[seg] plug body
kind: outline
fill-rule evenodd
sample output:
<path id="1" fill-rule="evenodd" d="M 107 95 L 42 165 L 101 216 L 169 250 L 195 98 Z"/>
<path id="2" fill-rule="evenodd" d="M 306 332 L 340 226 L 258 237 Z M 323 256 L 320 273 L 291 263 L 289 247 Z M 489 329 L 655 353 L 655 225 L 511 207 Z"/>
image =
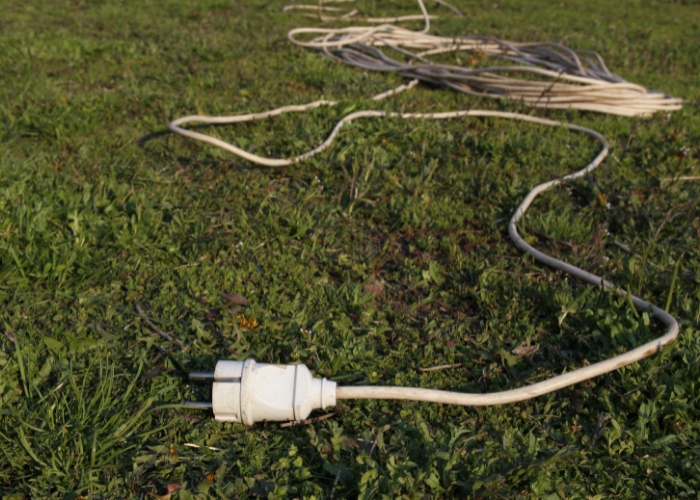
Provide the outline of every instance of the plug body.
<path id="1" fill-rule="evenodd" d="M 215 368 L 212 392 L 212 407 L 216 420 L 230 422 L 239 422 L 251 427 L 255 422 L 299 420 L 306 419 L 312 410 L 336 406 L 336 383 L 325 379 L 315 379 L 305 365 L 278 365 L 257 363 L 251 359 L 243 361 L 219 361 Z"/>

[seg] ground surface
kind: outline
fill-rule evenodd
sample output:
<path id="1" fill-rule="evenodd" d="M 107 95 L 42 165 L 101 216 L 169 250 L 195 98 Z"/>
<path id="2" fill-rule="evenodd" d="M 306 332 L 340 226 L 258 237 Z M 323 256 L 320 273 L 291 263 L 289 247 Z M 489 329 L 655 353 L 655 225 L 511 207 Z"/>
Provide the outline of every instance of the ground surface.
<path id="1" fill-rule="evenodd" d="M 630 80 L 688 99 L 683 111 L 642 120 L 587 113 L 527 111 L 592 127 L 608 137 L 614 153 L 596 174 L 541 198 L 520 229 L 535 246 L 610 278 L 678 316 L 682 330 L 678 343 L 639 364 L 532 401 L 495 408 L 465 408 L 416 403 L 343 401 L 333 418 L 289 429 L 271 422 L 248 429 L 170 405 L 209 398 L 207 385 L 187 383 L 186 371 L 210 370 L 218 359 L 254 358 L 260 362 L 305 363 L 317 374 L 345 384 L 405 385 L 483 393 L 517 387 L 606 358 L 659 335 L 663 327 L 609 293 L 583 286 L 523 255 L 509 240 L 505 226 L 514 208 L 533 185 L 583 166 L 598 148 L 584 136 L 527 124 L 475 119 L 439 123 L 380 120 L 358 122 L 344 129 L 334 150 L 292 168 L 266 169 L 164 132 L 170 119 L 192 113 L 219 114 L 258 111 L 325 98 L 343 100 L 341 106 L 252 124 L 206 129 L 259 154 L 284 157 L 316 146 L 348 109 L 445 110 L 473 107 L 524 111 L 516 104 L 482 101 L 425 85 L 378 104 L 365 98 L 402 82 L 392 75 L 362 73 L 291 45 L 284 36 L 291 27 L 319 24 L 297 12 L 282 15 L 283 1 L 251 2 L 213 0 L 0 2 L 0 319 L 0 496 L 7 498 L 147 498 L 179 483 L 172 498 L 329 498 L 336 478 L 335 498 L 697 498 L 700 493 L 700 317 L 700 183 L 673 179 L 700 175 L 700 10 L 694 2 L 516 1 L 455 3 L 469 15 L 461 20 L 431 3 L 439 35 L 489 34 L 513 40 L 550 40 L 602 52 L 610 68 Z M 376 16 L 417 12 L 411 2 L 362 2 L 357 7 Z M 247 317 L 261 323 L 245 329 L 220 294 L 236 292 L 248 297 Z M 135 312 L 136 301 L 154 323 L 184 344 L 184 350 L 160 338 Z M 521 344 L 540 347 L 530 357 L 512 353 Z M 455 363 L 462 366 L 428 373 L 418 369 Z"/>

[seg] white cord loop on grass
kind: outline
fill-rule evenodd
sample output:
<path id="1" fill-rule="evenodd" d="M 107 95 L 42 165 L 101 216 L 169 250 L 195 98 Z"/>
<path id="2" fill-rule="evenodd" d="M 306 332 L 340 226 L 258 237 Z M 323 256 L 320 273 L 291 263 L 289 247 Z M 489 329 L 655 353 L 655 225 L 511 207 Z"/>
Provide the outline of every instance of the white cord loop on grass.
<path id="1" fill-rule="evenodd" d="M 515 43 L 484 37 L 441 38 L 428 35 L 429 19 L 422 0 L 418 0 L 427 27 L 420 33 L 385 24 L 377 27 L 355 27 L 333 30 L 302 28 L 290 31 L 289 38 L 299 45 L 318 48 L 328 56 L 361 68 L 395 72 L 415 79 L 408 84 L 373 97 L 378 100 L 411 88 L 420 80 L 447 86 L 463 92 L 522 101 L 530 106 L 552 108 L 574 108 L 621 115 L 648 115 L 657 111 L 681 109 L 681 100 L 627 82 L 607 69 L 603 60 L 596 52 L 574 51 L 558 44 Z M 599 142 L 602 148 L 596 157 L 581 170 L 537 186 L 529 192 L 512 217 L 508 228 L 510 236 L 519 248 L 544 264 L 567 273 L 593 285 L 608 288 L 623 296 L 628 294 L 600 277 L 538 251 L 527 243 L 518 233 L 517 224 L 536 197 L 541 193 L 563 182 L 586 175 L 600 165 L 610 150 L 601 134 L 585 127 L 517 113 L 479 110 L 467 110 L 433 113 L 405 113 L 365 110 L 351 113 L 340 119 L 324 142 L 308 152 L 291 158 L 271 159 L 255 155 L 224 141 L 205 134 L 182 128 L 185 123 L 225 124 L 259 120 L 290 112 L 305 111 L 322 106 L 335 106 L 335 101 L 320 100 L 304 105 L 287 106 L 261 113 L 216 117 L 193 115 L 174 120 L 168 127 L 172 132 L 222 148 L 256 164 L 272 167 L 287 166 L 307 159 L 328 148 L 342 127 L 357 118 L 376 117 L 411 119 L 448 119 L 464 117 L 495 117 L 518 120 L 585 133 Z M 383 399 L 412 400 L 470 406 L 487 406 L 518 402 L 552 392 L 606 373 L 638 361 L 659 351 L 661 347 L 673 343 L 679 334 L 679 324 L 673 316 L 631 294 L 630 299 L 636 308 L 650 310 L 667 328 L 666 333 L 657 339 L 617 356 L 535 384 L 507 391 L 487 394 L 470 394 L 428 389 L 400 387 L 337 387 L 337 399 Z M 456 50 L 468 50 L 528 65 L 472 69 L 430 63 L 425 56 Z M 524 72 L 553 78 L 553 82 L 514 79 L 497 74 L 499 72 Z M 390 47 L 410 57 L 410 63 L 401 63 L 385 56 L 378 46 Z M 324 34 L 310 42 L 299 41 L 296 36 L 305 33 Z M 531 66 L 536 64 L 550 68 L 544 69 Z M 422 50 L 416 54 L 407 49 Z"/>
<path id="2" fill-rule="evenodd" d="M 288 159 L 270 159 L 249 153 L 226 142 L 197 132 L 181 128 L 181 124 L 195 122 L 220 124 L 258 120 L 288 112 L 303 111 L 325 105 L 334 106 L 334 101 L 317 101 L 301 106 L 288 106 L 262 113 L 223 117 L 189 116 L 173 121 L 169 126 L 170 130 L 190 138 L 203 141 L 220 147 L 257 164 L 274 167 L 290 165 L 311 157 L 329 147 L 343 125 L 357 118 L 376 117 L 411 119 L 448 119 L 464 117 L 495 117 L 518 120 L 555 127 L 562 126 L 574 131 L 582 132 L 597 140 L 603 147 L 594 160 L 582 169 L 566 176 L 539 185 L 530 191 L 518 208 L 509 223 L 509 234 L 518 247 L 546 265 L 561 270 L 593 285 L 602 285 L 624 296 L 626 293 L 600 277 L 538 251 L 524 241 L 517 231 L 517 224 L 536 197 L 541 193 L 563 182 L 583 176 L 599 166 L 608 153 L 609 149 L 606 141 L 600 134 L 588 128 L 562 122 L 515 113 L 478 110 L 468 110 L 434 113 L 402 113 L 371 110 L 358 111 L 347 115 L 340 120 L 323 143 L 309 152 Z M 469 394 L 427 389 L 399 387 L 337 387 L 337 399 L 385 399 L 414 400 L 470 406 L 489 406 L 516 402 L 539 396 L 612 371 L 640 360 L 656 352 L 663 346 L 674 342 L 680 329 L 675 318 L 664 311 L 634 296 L 629 296 L 636 307 L 643 310 L 651 309 L 653 314 L 668 327 L 666 333 L 661 337 L 613 358 L 529 386 L 507 391 L 488 394 Z"/>
<path id="3" fill-rule="evenodd" d="M 681 110 L 683 100 L 629 82 L 609 70 L 599 53 L 588 50 L 573 50 L 561 44 L 548 42 L 513 42 L 486 36 L 441 37 L 427 34 L 430 27 L 430 20 L 422 0 L 418 1 L 426 27 L 418 32 L 387 23 L 376 26 L 357 26 L 342 28 L 296 28 L 287 33 L 289 40 L 299 46 L 318 49 L 326 56 L 336 61 L 366 70 L 389 72 L 443 86 L 471 95 L 519 101 L 530 107 L 556 109 L 578 109 L 627 116 L 649 116 L 659 111 Z M 432 62 L 428 57 L 449 52 L 468 52 L 477 59 L 491 57 L 512 63 L 486 67 L 470 67 Z M 404 56 L 403 62 L 389 56 L 381 48 L 388 48 Z M 310 40 L 302 39 L 305 34 L 315 36 Z M 514 78 L 512 74 L 521 75 L 528 79 Z M 293 5 L 297 9 L 313 6 Z M 366 19 L 368 23 L 382 20 Z M 440 1 L 449 8 L 454 8 Z"/>

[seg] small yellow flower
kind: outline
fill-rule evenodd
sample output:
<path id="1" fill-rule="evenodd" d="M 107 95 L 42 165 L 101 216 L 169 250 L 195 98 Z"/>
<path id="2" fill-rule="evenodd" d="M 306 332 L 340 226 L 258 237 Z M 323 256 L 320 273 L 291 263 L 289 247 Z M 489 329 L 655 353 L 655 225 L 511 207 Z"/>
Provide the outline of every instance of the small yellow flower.
<path id="1" fill-rule="evenodd" d="M 252 329 L 256 328 L 259 324 L 260 323 L 256 320 L 247 319 L 243 319 L 239 324 L 240 327 L 246 329 Z"/>
<path id="2" fill-rule="evenodd" d="M 174 448 L 173 444 L 170 444 L 167 456 L 167 458 L 166 458 L 169 463 L 174 464 L 178 462 L 179 457 L 177 452 Z"/>
<path id="3" fill-rule="evenodd" d="M 574 419 L 573 424 L 571 427 L 566 426 L 566 432 L 574 434 L 583 430 L 583 427 L 577 425 L 578 421 L 577 419 Z"/>
<path id="4" fill-rule="evenodd" d="M 198 491 L 205 493 L 207 493 L 209 490 L 213 481 L 216 477 L 216 473 L 214 472 L 209 472 L 200 483 L 197 488 Z"/>
<path id="5" fill-rule="evenodd" d="M 234 319 L 239 319 L 239 327 L 243 329 L 253 329 L 260 325 L 257 320 L 251 319 L 246 318 L 244 314 L 241 313 L 234 316 Z"/>

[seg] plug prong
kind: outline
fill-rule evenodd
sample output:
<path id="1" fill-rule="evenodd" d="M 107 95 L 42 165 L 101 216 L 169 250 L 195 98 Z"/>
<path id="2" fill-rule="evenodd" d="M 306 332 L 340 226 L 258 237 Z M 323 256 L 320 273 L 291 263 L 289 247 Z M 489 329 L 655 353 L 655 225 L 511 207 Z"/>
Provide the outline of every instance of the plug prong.
<path id="1" fill-rule="evenodd" d="M 211 380 L 215 379 L 215 374 L 213 373 L 200 373 L 194 372 L 196 373 L 190 373 L 189 375 L 189 379 L 193 381 L 198 381 Z"/>
<path id="2" fill-rule="evenodd" d="M 193 409 L 206 410 L 213 409 L 213 407 L 212 403 L 200 402 L 185 402 L 184 405 Z"/>

